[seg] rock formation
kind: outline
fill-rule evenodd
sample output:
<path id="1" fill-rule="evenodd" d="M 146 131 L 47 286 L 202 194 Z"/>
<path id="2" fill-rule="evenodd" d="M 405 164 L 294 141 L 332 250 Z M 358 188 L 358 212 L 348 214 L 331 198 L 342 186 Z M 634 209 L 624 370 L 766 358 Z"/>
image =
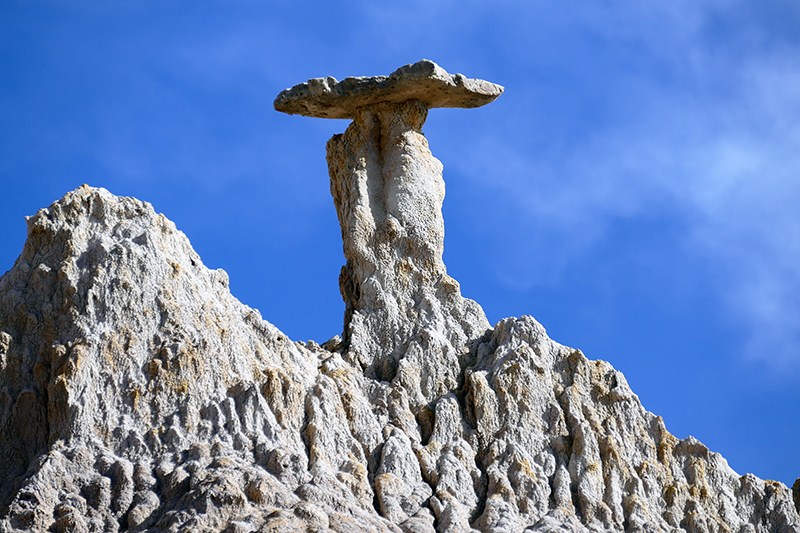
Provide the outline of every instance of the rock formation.
<path id="1" fill-rule="evenodd" d="M 532 317 L 508 318 L 490 328 L 479 305 L 463 297 L 442 263 L 443 224 L 440 210 L 444 192 L 440 163 L 431 156 L 420 130 L 430 107 L 476 107 L 498 97 L 502 87 L 448 74 L 431 62 L 419 62 L 386 77 L 313 80 L 280 94 L 277 109 L 314 116 L 351 118 L 354 123 L 327 145 L 331 187 L 342 229 L 346 261 L 339 281 L 346 306 L 344 337 L 319 344 L 293 342 L 229 293 L 226 273 L 206 269 L 184 235 L 148 204 L 84 185 L 28 219 L 28 241 L 12 269 L 0 278 L 0 532 L 20 531 L 433 532 L 797 532 L 800 522 L 791 491 L 783 484 L 733 472 L 723 458 L 692 438 L 678 440 L 667 431 L 661 418 L 646 411 L 621 374 L 604 361 L 589 361 L 581 352 L 555 343 Z"/>
<path id="2" fill-rule="evenodd" d="M 433 62 L 423 61 L 402 68 L 388 77 L 311 80 L 281 93 L 274 104 L 277 110 L 317 117 L 353 118 L 344 135 L 336 135 L 328 142 L 327 153 L 332 194 L 339 219 L 347 262 L 340 275 L 340 290 L 347 306 L 344 329 L 345 359 L 366 369 L 366 376 L 385 381 L 396 379 L 404 386 L 414 407 L 422 407 L 456 388 L 469 356 L 469 343 L 490 329 L 484 312 L 476 302 L 461 297 L 459 284 L 447 275 L 442 258 L 444 243 L 444 223 L 441 210 L 445 192 L 441 163 L 432 156 L 421 130 L 430 107 L 475 107 L 491 102 L 502 93 L 503 88 L 489 82 L 450 75 Z"/>

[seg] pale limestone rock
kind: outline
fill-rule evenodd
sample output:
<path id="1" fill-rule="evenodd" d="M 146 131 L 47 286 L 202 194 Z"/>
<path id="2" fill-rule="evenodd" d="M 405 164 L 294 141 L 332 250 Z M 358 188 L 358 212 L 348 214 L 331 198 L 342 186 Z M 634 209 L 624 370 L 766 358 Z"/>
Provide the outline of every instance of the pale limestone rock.
<path id="1" fill-rule="evenodd" d="M 354 118 L 346 133 L 332 137 L 327 147 L 331 189 L 342 231 L 346 264 L 340 276 L 340 288 L 346 305 L 344 333 L 345 359 L 364 368 L 368 377 L 401 383 L 408 392 L 413 406 L 423 406 L 457 387 L 470 352 L 469 343 L 490 329 L 480 305 L 461 296 L 458 283 L 447 275 L 443 260 L 444 226 L 441 210 L 444 194 L 441 163 L 432 156 L 421 130 L 430 107 L 476 107 L 490 102 L 502 93 L 502 87 L 485 81 L 450 75 L 433 62 L 424 60 L 401 68 L 388 77 L 349 78 L 338 84 L 328 79 L 315 79 L 282 92 L 275 101 L 276 110 L 319 117 Z"/>
<path id="2" fill-rule="evenodd" d="M 225 272 L 207 270 L 184 236 L 169 221 L 138 200 L 116 197 L 104 190 L 82 187 L 29 219 L 29 239 L 13 269 L 0 278 L 0 329 L 5 363 L 0 380 L 0 530 L 113 530 L 149 527 L 159 531 L 191 527 L 224 529 L 229 520 L 258 511 L 255 530 L 266 520 L 265 509 L 284 508 L 291 512 L 302 501 L 294 492 L 299 486 L 315 486 L 309 466 L 309 451 L 333 457 L 339 449 L 317 436 L 303 436 L 308 398 L 331 379 L 319 373 L 320 354 L 290 341 L 257 313 L 230 296 Z M 323 421 L 342 429 L 353 447 L 344 414 Z M 335 501 L 357 506 L 358 500 L 353 495 Z M 351 519 L 362 526 L 380 518 Z M 351 489 L 336 479 L 342 495 Z M 369 494 L 372 486 L 362 479 L 364 493 Z"/>
<path id="3" fill-rule="evenodd" d="M 414 405 L 427 404 L 458 386 L 461 371 L 470 355 L 469 343 L 484 334 L 490 327 L 478 303 L 461 296 L 458 283 L 447 275 L 443 261 L 444 225 L 441 210 L 444 194 L 441 163 L 433 157 L 420 130 L 427 114 L 426 106 L 416 99 L 399 104 L 383 103 L 360 109 L 357 117 L 344 134 L 335 136 L 328 142 L 328 158 L 331 180 L 331 189 L 342 229 L 346 264 L 340 276 L 340 288 L 346 304 L 344 339 L 346 360 L 363 367 L 369 377 L 403 383 Z"/>
<path id="4" fill-rule="evenodd" d="M 375 478 L 375 487 L 380 506 L 381 514 L 393 522 L 399 524 L 404 522 L 417 514 L 428 499 L 432 493 L 431 487 L 423 481 L 418 460 L 414 454 L 409 437 L 399 429 L 393 428 L 390 436 L 383 445 L 380 463 Z"/>
<path id="5" fill-rule="evenodd" d="M 795 531 L 800 522 L 786 486 L 733 473 L 722 458 L 691 438 L 679 442 L 667 432 L 661 420 L 643 409 L 619 372 L 552 341 L 532 318 L 506 319 L 469 344 L 469 356 L 454 371 L 465 376 L 427 405 L 412 402 L 415 389 L 396 379 L 391 383 L 369 377 L 339 353 L 291 342 L 228 294 L 224 275 L 204 268 L 182 234 L 145 204 L 84 186 L 31 219 L 29 241 L 15 267 L 0 279 L 0 321 L 6 356 L 0 392 L 0 432 L 3 474 L 0 531 L 297 531 L 613 531 Z M 431 364 L 446 364 L 440 352 L 431 352 Z"/>
<path id="6" fill-rule="evenodd" d="M 329 161 L 348 263 L 341 278 L 347 310 L 345 338 L 324 343 L 294 343 L 229 294 L 225 272 L 207 270 L 182 233 L 147 204 L 84 186 L 30 218 L 28 242 L 13 268 L 0 278 L 0 533 L 28 531 L 389 532 L 713 532 L 758 533 L 799 531 L 800 522 L 791 491 L 783 484 L 735 474 L 722 458 L 691 437 L 680 441 L 667 431 L 662 420 L 644 409 L 619 372 L 549 339 L 543 327 L 530 317 L 508 318 L 489 329 L 479 305 L 463 298 L 442 265 L 441 169 L 419 133 L 427 109 L 420 99 L 407 102 L 382 102 L 359 108 L 349 131 L 331 141 Z"/>

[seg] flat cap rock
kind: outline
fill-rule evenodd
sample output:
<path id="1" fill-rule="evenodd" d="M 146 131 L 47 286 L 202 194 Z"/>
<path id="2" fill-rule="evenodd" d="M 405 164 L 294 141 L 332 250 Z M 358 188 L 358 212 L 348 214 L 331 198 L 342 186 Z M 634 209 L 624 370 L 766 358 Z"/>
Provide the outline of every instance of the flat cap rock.
<path id="1" fill-rule="evenodd" d="M 414 99 L 424 102 L 430 107 L 473 108 L 482 106 L 495 100 L 505 89 L 501 86 L 484 80 L 467 78 L 461 74 L 450 74 L 432 61 L 424 60 L 401 67 L 388 76 L 362 77 L 349 77 L 339 82 L 334 77 L 314 78 L 281 92 L 274 101 L 274 109 L 282 112 L 320 118 L 354 118 L 357 109 L 366 106 L 383 102 L 401 102 Z"/>

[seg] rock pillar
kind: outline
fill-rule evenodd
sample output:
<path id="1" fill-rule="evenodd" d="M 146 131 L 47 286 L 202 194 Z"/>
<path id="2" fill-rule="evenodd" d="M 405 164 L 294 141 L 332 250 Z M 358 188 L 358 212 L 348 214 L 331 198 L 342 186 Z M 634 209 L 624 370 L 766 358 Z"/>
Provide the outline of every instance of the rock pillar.
<path id="1" fill-rule="evenodd" d="M 277 110 L 314 116 L 353 119 L 344 134 L 335 135 L 326 145 L 332 195 L 341 227 L 346 264 L 340 273 L 340 289 L 346 305 L 344 331 L 345 358 L 362 367 L 368 376 L 387 381 L 399 380 L 417 403 L 427 402 L 457 388 L 459 376 L 469 357 L 470 341 L 483 335 L 490 326 L 479 304 L 461 296 L 459 284 L 447 274 L 443 261 L 444 223 L 441 211 L 445 190 L 441 163 L 432 155 L 421 131 L 430 107 L 476 107 L 495 99 L 503 89 L 491 83 L 448 74 L 432 62 L 423 61 L 400 69 L 388 77 L 350 78 L 338 83 L 334 78 L 316 79 L 283 92 L 274 103 Z"/>

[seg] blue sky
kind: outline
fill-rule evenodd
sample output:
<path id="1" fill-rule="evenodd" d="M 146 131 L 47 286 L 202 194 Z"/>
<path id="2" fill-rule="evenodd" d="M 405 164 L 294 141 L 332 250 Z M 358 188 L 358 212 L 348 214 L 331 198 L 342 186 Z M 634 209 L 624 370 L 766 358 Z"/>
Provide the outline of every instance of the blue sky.
<path id="1" fill-rule="evenodd" d="M 25 240 L 24 218 L 84 183 L 150 202 L 186 233 L 208 267 L 228 270 L 233 293 L 294 339 L 323 341 L 341 331 L 343 307 L 336 283 L 342 258 L 339 230 L 329 191 L 324 149 L 327 138 L 345 129 L 348 122 L 285 116 L 272 110 L 272 100 L 283 89 L 312 77 L 387 74 L 402 65 L 428 57 L 447 70 L 505 85 L 506 93 L 480 110 L 432 110 L 424 130 L 445 171 L 445 262 L 466 296 L 481 302 L 492 323 L 506 316 L 534 315 L 556 340 L 621 369 L 647 409 L 660 415 L 678 438 L 693 435 L 727 458 L 733 469 L 792 484 L 800 472 L 800 193 L 800 7 L 795 0 L 523 1 L 311 2 L 290 2 L 2 2 L 0 15 L 0 272 L 11 268 Z"/>

